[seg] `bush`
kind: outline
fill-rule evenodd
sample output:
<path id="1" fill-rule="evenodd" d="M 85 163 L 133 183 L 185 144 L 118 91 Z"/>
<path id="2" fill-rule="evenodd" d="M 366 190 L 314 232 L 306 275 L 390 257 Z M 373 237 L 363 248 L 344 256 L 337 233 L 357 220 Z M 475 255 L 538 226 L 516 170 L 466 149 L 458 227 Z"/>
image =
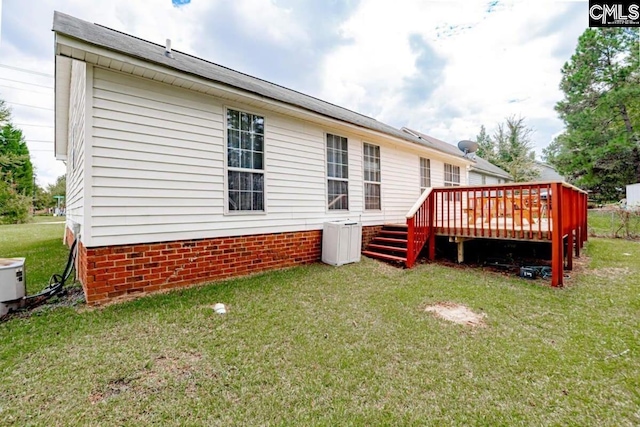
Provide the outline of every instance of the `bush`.
<path id="1" fill-rule="evenodd" d="M 24 223 L 28 222 L 29 218 L 31 204 L 31 200 L 29 197 L 19 194 L 6 182 L 0 182 L 0 224 L 11 224 Z"/>

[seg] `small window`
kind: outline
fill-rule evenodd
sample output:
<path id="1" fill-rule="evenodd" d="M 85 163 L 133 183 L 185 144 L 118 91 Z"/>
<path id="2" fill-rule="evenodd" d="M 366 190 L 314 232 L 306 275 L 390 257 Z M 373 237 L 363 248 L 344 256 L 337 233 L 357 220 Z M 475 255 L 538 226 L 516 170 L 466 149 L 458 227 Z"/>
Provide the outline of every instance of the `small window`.
<path id="1" fill-rule="evenodd" d="M 348 142 L 347 138 L 329 134 L 327 134 L 327 185 L 328 209 L 333 210 L 348 210 L 349 203 L 348 196 Z"/>
<path id="2" fill-rule="evenodd" d="M 481 178 L 481 183 L 482 185 L 486 185 L 486 175 L 482 175 Z"/>
<path id="3" fill-rule="evenodd" d="M 456 186 L 460 186 L 460 167 L 444 163 L 444 187 Z"/>
<path id="4" fill-rule="evenodd" d="M 431 180 L 430 159 L 420 158 L 420 193 L 422 194 L 426 188 L 431 187 Z"/>
<path id="5" fill-rule="evenodd" d="M 260 116 L 228 109 L 227 114 L 227 173 L 228 195 L 228 211 L 264 211 L 264 118 Z"/>
<path id="6" fill-rule="evenodd" d="M 363 147 L 364 153 L 364 174 L 365 196 L 365 210 L 381 210 L 381 184 L 380 147 L 378 146 L 365 143 Z"/>

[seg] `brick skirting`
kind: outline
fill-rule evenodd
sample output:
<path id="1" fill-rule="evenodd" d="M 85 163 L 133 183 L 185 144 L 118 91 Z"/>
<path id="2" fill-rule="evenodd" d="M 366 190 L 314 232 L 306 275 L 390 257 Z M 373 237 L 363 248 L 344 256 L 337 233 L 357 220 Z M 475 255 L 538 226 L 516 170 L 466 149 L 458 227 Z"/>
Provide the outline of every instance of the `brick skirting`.
<path id="1" fill-rule="evenodd" d="M 157 291 L 240 276 L 316 262 L 321 258 L 322 230 L 309 231 L 191 240 L 91 248 L 85 248 L 80 242 L 78 246 L 77 269 L 78 278 L 83 286 L 87 302 L 94 305 L 104 303 L 115 298 L 131 295 L 140 295 Z M 364 248 L 379 230 L 381 226 L 363 227 L 362 239 Z M 67 244 L 72 245 L 73 233 L 67 228 Z"/>

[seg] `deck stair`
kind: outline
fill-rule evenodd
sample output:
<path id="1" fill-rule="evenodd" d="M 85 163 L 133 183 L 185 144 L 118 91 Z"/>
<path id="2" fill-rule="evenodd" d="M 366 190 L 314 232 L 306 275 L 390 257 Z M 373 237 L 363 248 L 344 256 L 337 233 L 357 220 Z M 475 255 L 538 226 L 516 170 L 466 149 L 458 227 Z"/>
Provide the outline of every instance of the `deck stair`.
<path id="1" fill-rule="evenodd" d="M 366 256 L 394 263 L 400 263 L 404 265 L 407 259 L 407 239 L 408 233 L 407 226 L 402 224 L 384 225 L 381 231 L 372 240 L 362 254 Z"/>

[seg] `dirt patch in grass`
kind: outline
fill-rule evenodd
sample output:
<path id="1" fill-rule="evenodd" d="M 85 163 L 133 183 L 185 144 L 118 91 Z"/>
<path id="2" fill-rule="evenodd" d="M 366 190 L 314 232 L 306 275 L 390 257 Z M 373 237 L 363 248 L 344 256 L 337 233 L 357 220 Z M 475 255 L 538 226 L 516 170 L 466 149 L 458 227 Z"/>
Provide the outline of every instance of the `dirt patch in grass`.
<path id="1" fill-rule="evenodd" d="M 434 313 L 436 317 L 452 322 L 472 327 L 481 327 L 485 326 L 484 318 L 487 316 L 483 313 L 475 313 L 465 306 L 458 304 L 445 302 L 425 307 L 425 311 Z"/>
<path id="2" fill-rule="evenodd" d="M 630 268 L 625 267 L 604 267 L 591 270 L 589 273 L 600 279 L 607 280 L 617 280 L 622 279 L 631 274 Z"/>

